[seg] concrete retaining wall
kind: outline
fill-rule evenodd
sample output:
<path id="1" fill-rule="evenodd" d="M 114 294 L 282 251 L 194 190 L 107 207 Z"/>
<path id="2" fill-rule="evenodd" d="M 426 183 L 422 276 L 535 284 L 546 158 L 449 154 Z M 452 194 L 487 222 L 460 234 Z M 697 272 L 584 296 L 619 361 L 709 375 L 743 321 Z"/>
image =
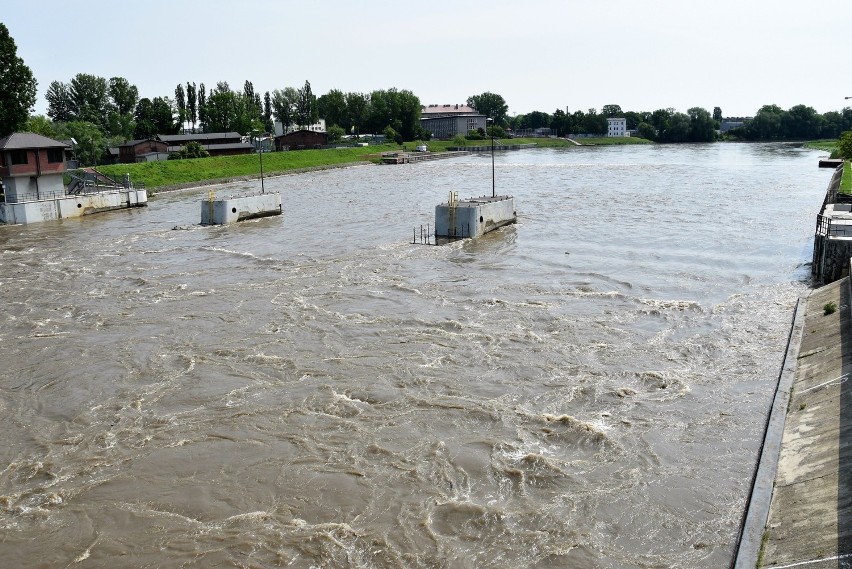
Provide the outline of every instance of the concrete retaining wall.
<path id="1" fill-rule="evenodd" d="M 849 196 L 838 194 L 843 172 L 843 166 L 839 165 L 836 169 L 829 183 L 821 210 L 817 217 L 811 272 L 815 282 L 819 285 L 824 285 L 842 278 L 848 274 L 848 261 L 852 252 L 852 225 L 849 220 L 850 212 Z"/>
<path id="2" fill-rule="evenodd" d="M 27 201 L 16 203 L 0 203 L 0 222 L 8 224 L 24 224 L 35 223 L 66 218 L 70 218 L 102 212 L 133 207 L 142 207 L 147 205 L 147 194 L 145 189 L 122 189 L 106 192 L 56 197 L 51 199 Z"/>
<path id="3" fill-rule="evenodd" d="M 852 255 L 852 238 L 848 237 L 839 238 L 833 232 L 828 235 L 815 235 L 814 242 L 814 280 L 819 284 L 827 284 L 840 279 L 848 275 L 849 265 L 849 259 Z"/>

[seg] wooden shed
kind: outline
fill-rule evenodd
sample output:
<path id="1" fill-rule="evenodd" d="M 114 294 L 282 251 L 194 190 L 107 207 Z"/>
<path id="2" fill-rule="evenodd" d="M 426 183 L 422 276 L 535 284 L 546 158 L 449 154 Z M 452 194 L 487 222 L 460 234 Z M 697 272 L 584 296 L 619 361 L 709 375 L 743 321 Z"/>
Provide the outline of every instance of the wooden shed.
<path id="1" fill-rule="evenodd" d="M 328 144 L 328 134 L 324 132 L 318 132 L 307 130 L 299 130 L 286 134 L 275 137 L 275 144 L 276 150 L 295 150 L 320 148 Z"/>

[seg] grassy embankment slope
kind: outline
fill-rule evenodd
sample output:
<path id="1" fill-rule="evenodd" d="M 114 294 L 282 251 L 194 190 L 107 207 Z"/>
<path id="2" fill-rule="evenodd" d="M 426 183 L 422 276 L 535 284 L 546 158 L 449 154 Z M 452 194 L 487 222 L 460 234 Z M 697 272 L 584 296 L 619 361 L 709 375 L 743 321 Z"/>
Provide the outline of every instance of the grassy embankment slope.
<path id="1" fill-rule="evenodd" d="M 197 185 L 214 181 L 221 181 L 260 176 L 260 157 L 256 154 L 213 157 L 207 158 L 99 166 L 98 170 L 115 179 L 122 179 L 125 173 L 129 173 L 133 182 L 145 184 L 152 195 L 159 189 Z M 263 170 L 265 176 L 371 161 L 378 162 L 382 152 L 399 151 L 404 147 L 394 144 L 386 144 L 377 146 L 265 153 L 263 157 Z M 563 139 L 536 138 L 532 139 L 511 139 L 512 144 L 534 143 L 541 147 L 577 147 L 572 143 Z M 583 145 L 650 143 L 646 140 L 634 138 L 581 139 Z M 450 141 L 431 141 L 426 143 L 432 152 L 440 152 L 456 145 Z M 487 141 L 468 141 L 469 146 L 491 144 Z M 419 142 L 411 142 L 404 145 L 407 150 L 412 150 Z"/>
<path id="2" fill-rule="evenodd" d="M 844 161 L 844 168 L 840 186 L 839 193 L 848 194 L 852 194 L 852 167 L 849 160 Z M 829 140 L 810 141 L 806 143 L 806 147 L 822 150 L 828 152 L 833 156 L 837 148 L 838 141 L 835 139 Z"/>

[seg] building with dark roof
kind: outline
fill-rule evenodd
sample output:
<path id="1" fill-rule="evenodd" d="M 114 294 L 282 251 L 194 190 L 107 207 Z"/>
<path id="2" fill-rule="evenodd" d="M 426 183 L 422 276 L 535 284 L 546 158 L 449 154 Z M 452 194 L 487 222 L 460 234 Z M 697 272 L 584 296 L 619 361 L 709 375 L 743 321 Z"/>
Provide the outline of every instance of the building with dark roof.
<path id="1" fill-rule="evenodd" d="M 4 201 L 10 202 L 29 197 L 37 199 L 47 195 L 64 194 L 64 186 L 63 175 L 66 169 L 65 154 L 68 144 L 34 133 L 33 132 L 14 133 L 0 140 L 0 176 L 4 190 Z"/>
<path id="2" fill-rule="evenodd" d="M 252 144 L 244 141 L 243 137 L 237 132 L 227 132 L 223 133 L 196 133 L 177 135 L 158 135 L 157 139 L 167 144 L 169 153 L 180 151 L 188 142 L 198 142 L 211 156 L 245 154 L 253 152 L 254 148 Z"/>
<path id="3" fill-rule="evenodd" d="M 161 134 L 155 137 L 170 146 L 183 146 L 190 142 L 197 142 L 203 146 L 211 144 L 230 144 L 242 142 L 242 135 L 237 132 L 222 132 L 218 133 L 193 133 L 187 134 L 165 135 Z"/>
<path id="4" fill-rule="evenodd" d="M 328 133 L 308 130 L 299 130 L 290 133 L 275 137 L 275 144 L 276 150 L 294 150 L 320 148 L 328 144 Z"/>
<path id="5" fill-rule="evenodd" d="M 128 141 L 118 147 L 118 161 L 121 163 L 131 163 L 149 161 L 149 155 L 154 154 L 158 156 L 168 152 L 168 145 L 163 140 L 153 139 L 135 140 Z"/>

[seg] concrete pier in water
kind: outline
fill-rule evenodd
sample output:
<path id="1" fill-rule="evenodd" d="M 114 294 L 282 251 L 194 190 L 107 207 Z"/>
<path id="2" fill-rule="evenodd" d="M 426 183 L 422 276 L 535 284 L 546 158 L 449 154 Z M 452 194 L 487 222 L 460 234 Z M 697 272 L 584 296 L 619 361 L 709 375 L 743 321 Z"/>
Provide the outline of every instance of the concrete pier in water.
<path id="1" fill-rule="evenodd" d="M 502 226 L 516 222 L 515 202 L 513 196 L 485 196 L 459 201 L 456 192 L 451 192 L 448 202 L 437 205 L 435 212 L 435 236 L 445 238 L 459 238 L 478 237 Z"/>
<path id="2" fill-rule="evenodd" d="M 222 225 L 255 218 L 278 215 L 282 214 L 282 203 L 280 193 L 252 193 L 223 197 L 209 196 L 201 202 L 201 225 Z"/>

